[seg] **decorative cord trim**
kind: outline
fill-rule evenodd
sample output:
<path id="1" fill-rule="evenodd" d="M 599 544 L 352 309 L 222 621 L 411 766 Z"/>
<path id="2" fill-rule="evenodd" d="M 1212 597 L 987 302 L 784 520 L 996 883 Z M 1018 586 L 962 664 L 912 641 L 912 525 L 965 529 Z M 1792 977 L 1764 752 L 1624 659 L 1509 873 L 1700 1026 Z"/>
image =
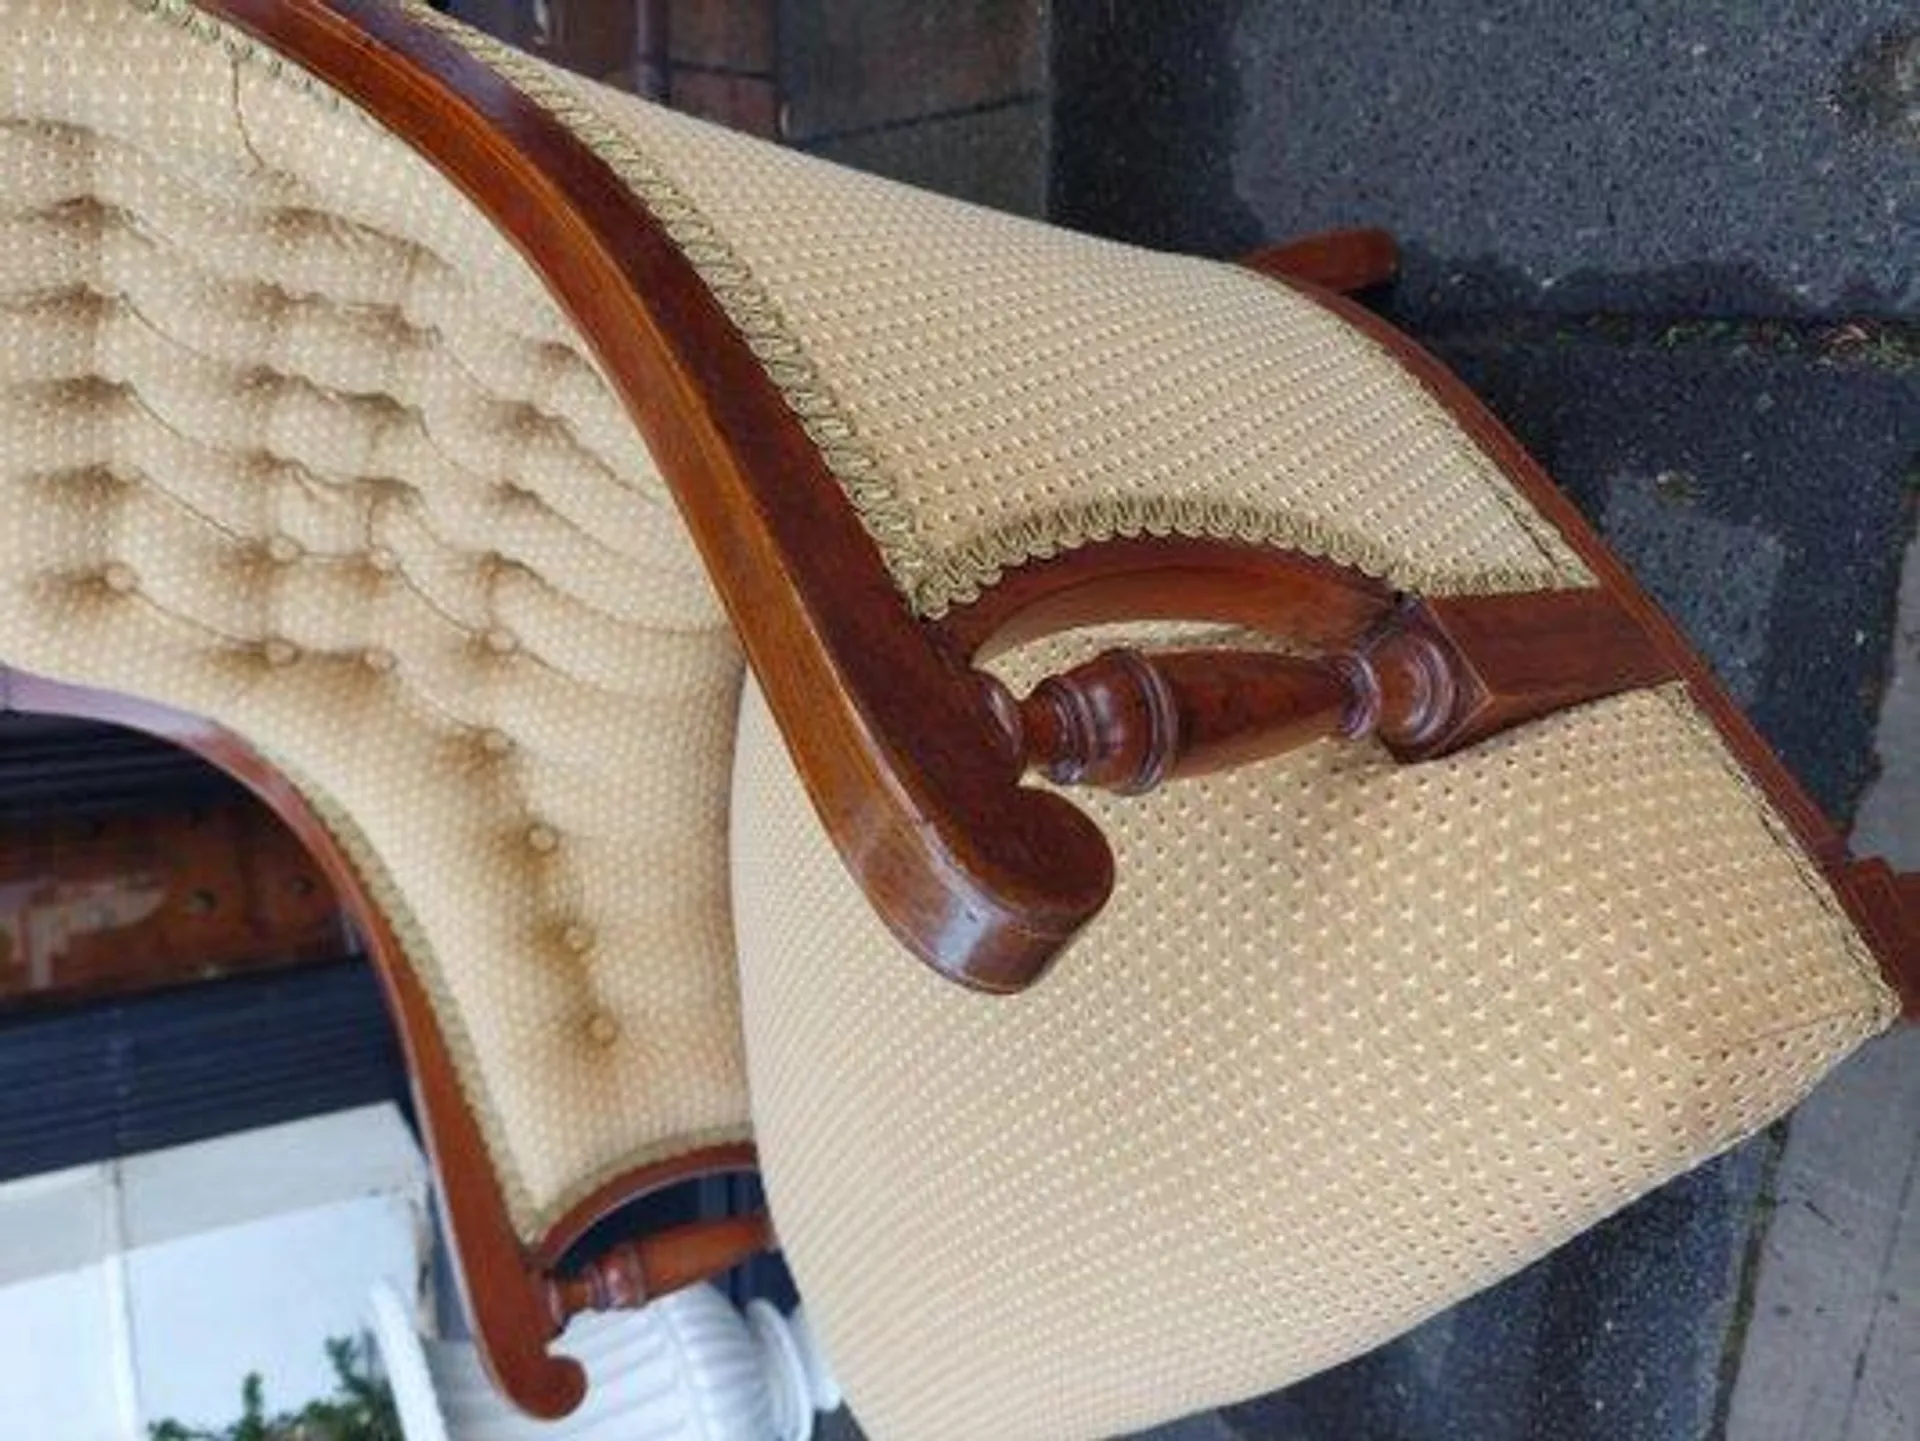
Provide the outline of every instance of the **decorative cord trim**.
<path id="1" fill-rule="evenodd" d="M 133 8 L 178 26 L 197 39 L 220 47 L 233 62 L 253 64 L 275 80 L 335 110 L 351 113 L 368 126 L 384 130 L 377 120 L 332 87 L 273 49 L 220 19 L 203 12 L 193 0 L 126 0 Z"/>
<path id="2" fill-rule="evenodd" d="M 1567 588 L 1592 588 L 1599 582 L 1559 530 L 1534 509 L 1500 467 L 1490 459 L 1468 438 L 1465 447 L 1489 483 L 1492 494 L 1516 525 L 1534 545 L 1561 585 Z M 1399 358 L 1365 331 L 1348 325 L 1347 331 L 1398 371 L 1408 373 Z M 1246 270 L 1247 276 L 1255 282 L 1278 290 L 1296 301 L 1306 299 L 1300 291 L 1264 271 Z M 1417 377 L 1407 374 L 1455 432 L 1462 430 L 1459 423 Z M 1541 588 L 1537 577 L 1524 585 L 1496 587 L 1505 590 L 1521 590 Z"/>
<path id="3" fill-rule="evenodd" d="M 402 0 L 412 18 L 454 42 L 513 83 L 522 95 L 545 110 L 613 171 L 656 220 L 732 322 L 846 494 L 899 588 L 910 597 L 916 596 L 929 565 L 909 511 L 772 298 L 747 265 L 681 186 L 620 127 L 580 100 L 553 72 L 503 43 L 437 13 L 418 0 Z"/>
<path id="4" fill-rule="evenodd" d="M 1545 576 L 1518 566 L 1495 566 L 1443 576 L 1418 569 L 1380 543 L 1346 528 L 1295 516 L 1282 519 L 1266 509 L 1225 498 L 1184 496 L 1098 496 L 1014 520 L 970 538 L 930 563 L 914 595 L 915 612 L 928 619 L 975 602 L 1009 570 L 1088 545 L 1123 538 L 1175 536 L 1217 540 L 1295 552 L 1345 565 L 1392 585 L 1428 595 L 1512 593 L 1542 589 Z M 1558 574 L 1550 578 L 1574 588 L 1592 586 L 1591 576 Z"/>
<path id="5" fill-rule="evenodd" d="M 429 939 L 408 906 L 403 893 L 347 811 L 280 758 L 262 754 L 292 782 L 352 866 L 363 889 L 381 913 L 427 998 L 462 1090 L 482 1132 L 512 1226 L 524 1242 L 538 1243 L 575 1205 L 620 1176 L 691 1152 L 753 1140 L 750 1127 L 717 1127 L 667 1137 L 624 1152 L 571 1182 L 543 1204 L 535 1201 L 501 1136 L 505 1129 L 486 1096 L 477 1055 Z"/>
<path id="6" fill-rule="evenodd" d="M 773 298 L 687 193 L 625 130 L 579 99 L 565 80 L 535 60 L 414 0 L 401 0 L 412 20 L 455 43 L 502 76 L 571 132 L 615 173 L 660 224 L 739 332 L 838 482 L 914 614 L 931 620 L 976 600 L 1010 569 L 1100 541 L 1146 535 L 1204 537 L 1297 551 L 1348 565 L 1407 588 L 1432 593 L 1514 592 L 1540 588 L 1544 577 L 1514 565 L 1447 577 L 1409 570 L 1403 558 L 1363 536 L 1231 500 L 1180 495 L 1098 497 L 1008 522 L 937 556 L 922 542 L 912 513 Z M 347 109 L 371 125 L 378 123 L 329 86 L 276 52 L 197 9 L 194 0 L 128 0 L 136 7 L 176 22 L 191 33 L 335 108 Z M 1596 582 L 1554 529 L 1511 492 L 1503 476 L 1489 476 L 1496 496 L 1563 586 L 1589 586 Z"/>
<path id="7" fill-rule="evenodd" d="M 1429 593 L 1517 592 L 1541 588 L 1547 577 L 1513 565 L 1448 578 L 1412 570 L 1386 547 L 1351 532 L 1231 500 L 1180 495 L 1110 495 L 1029 514 L 936 555 L 923 543 L 912 513 L 775 302 L 718 228 L 630 134 L 579 99 L 564 80 L 516 50 L 427 8 L 420 0 L 404 0 L 410 14 L 490 66 L 567 128 L 623 181 L 662 226 L 741 334 L 841 485 L 894 581 L 916 616 L 933 620 L 976 600 L 1010 569 L 1115 537 L 1180 535 L 1294 550 L 1348 565 L 1404 587 Z M 1569 586 L 1591 586 L 1595 580 L 1545 521 L 1530 512 L 1497 474 L 1490 477 L 1500 499 L 1548 564 L 1551 578 Z"/>

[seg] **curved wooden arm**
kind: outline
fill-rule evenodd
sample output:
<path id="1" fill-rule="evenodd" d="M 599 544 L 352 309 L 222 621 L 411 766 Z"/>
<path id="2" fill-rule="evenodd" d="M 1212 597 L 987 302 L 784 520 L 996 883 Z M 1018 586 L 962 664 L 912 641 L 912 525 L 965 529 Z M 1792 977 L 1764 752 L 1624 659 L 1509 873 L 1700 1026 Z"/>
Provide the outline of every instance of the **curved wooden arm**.
<path id="1" fill-rule="evenodd" d="M 997 635 L 1141 613 L 1221 619 L 1257 626 L 1309 648 L 1387 658 L 1378 634 L 1399 603 L 1388 589 L 1348 569 L 1270 549 L 1171 538 L 1097 545 L 1008 577 L 956 625 L 923 624 L 910 611 L 819 449 L 677 244 L 614 170 L 546 107 L 569 99 L 524 95 L 449 34 L 376 0 L 206 0 L 206 4 L 339 87 L 432 162 L 518 245 L 597 354 L 672 488 L 826 829 L 883 920 L 914 952 L 944 974 L 984 990 L 1013 991 L 1031 983 L 1103 904 L 1113 884 L 1112 857 L 1098 829 L 1061 797 L 1019 785 L 1021 765 L 994 692 L 973 668 L 968 628 L 986 618 Z M 1418 652 L 1419 666 L 1378 671 L 1448 681 L 1459 704 L 1434 711 L 1446 724 L 1405 744 L 1407 755 L 1432 753 L 1554 704 L 1602 693 L 1588 674 L 1556 675 L 1551 656 L 1564 615 L 1554 608 L 1515 645 L 1484 626 L 1461 645 L 1433 606 L 1422 613 L 1438 649 L 1402 621 L 1389 638 Z M 1620 643 L 1645 640 L 1591 594 L 1575 604 L 1606 617 Z M 1515 662 L 1519 684 L 1478 684 L 1489 657 Z M 1189 722 L 1221 705 L 1263 710 L 1226 685 Z M 1672 672 L 1643 662 L 1625 669 L 1641 679 Z"/>
<path id="2" fill-rule="evenodd" d="M 825 459 L 750 347 L 664 227 L 604 160 L 547 108 L 573 102 L 525 95 L 448 34 L 379 0 L 200 0 L 339 88 L 435 165 L 520 248 L 587 341 L 638 424 L 686 519 L 829 836 L 886 924 L 924 961 L 982 990 L 1017 990 L 1033 980 L 1104 903 L 1112 884 L 1112 858 L 1096 827 L 1061 797 L 1023 787 L 1002 704 L 971 664 L 976 647 L 1013 625 L 1037 634 L 1077 620 L 1175 615 L 1238 621 L 1335 653 L 1368 644 L 1397 599 L 1354 572 L 1270 550 L 1174 539 L 1116 542 L 1024 568 L 971 608 L 984 619 L 922 624 L 908 609 Z M 1304 286 L 1305 293 L 1374 337 L 1450 410 L 1520 493 L 1561 532 L 1602 581 L 1597 591 L 1428 603 L 1394 643 L 1425 647 L 1455 691 L 1430 728 L 1393 748 L 1406 760 L 1439 753 L 1549 708 L 1671 675 L 1684 678 L 1815 858 L 1835 864 L 1842 852 L 1830 825 L 1761 745 L 1693 652 L 1529 458 L 1461 384 L 1404 337 L 1340 298 Z M 1608 638 L 1590 665 L 1580 634 Z"/>
<path id="3" fill-rule="evenodd" d="M 1314 296 L 1402 359 L 1602 579 L 1601 592 L 1406 605 L 1380 584 L 1337 566 L 1273 550 L 1178 539 L 1112 541 L 1022 569 L 946 621 L 923 624 L 910 613 L 816 445 L 672 237 L 614 171 L 554 114 L 425 19 L 382 0 L 194 0 L 331 85 L 435 166 L 518 247 L 594 351 L 671 487 L 833 842 L 889 927 L 934 968 L 984 990 L 1014 990 L 1031 982 L 1105 901 L 1113 859 L 1097 829 L 1065 799 L 1020 785 L 1023 754 L 1006 727 L 1006 704 L 973 666 L 983 646 L 1088 621 L 1154 617 L 1212 619 L 1259 627 L 1327 656 L 1362 655 L 1380 679 L 1382 714 L 1421 696 L 1431 717 L 1395 744 L 1408 759 L 1438 752 L 1555 705 L 1671 674 L 1682 675 L 1814 856 L 1831 867 L 1843 854 L 1830 826 L 1760 745 L 1686 644 L 1517 446 L 1437 364 L 1363 312 Z M 280 776 L 225 737 L 147 716 L 146 723 L 216 757 L 291 815 L 368 930 L 405 1037 L 484 1350 L 505 1390 L 536 1415 L 561 1415 L 580 1397 L 579 1367 L 544 1350 L 554 1324 L 549 1251 L 612 1196 L 595 1196 L 532 1252 L 513 1231 L 421 986 L 340 849 Z M 1202 674 L 1183 679 L 1193 755 L 1240 756 L 1322 722 L 1312 684 L 1223 684 Z M 681 1159 L 676 1173 L 746 1164 L 751 1154 L 738 1147 Z M 1624 658 L 1597 671 L 1584 660 L 1616 641 Z"/>
<path id="4" fill-rule="evenodd" d="M 904 603 L 818 447 L 674 240 L 614 171 L 562 122 L 445 34 L 380 0 L 203 0 L 204 4 L 345 92 L 442 171 L 522 250 L 595 351 L 670 485 L 828 832 L 888 924 L 935 967 L 987 989 L 1013 989 L 1045 965 L 1104 903 L 1112 884 L 1112 859 L 1096 827 L 1060 797 L 1019 787 L 986 698 L 968 667 L 932 644 Z"/>

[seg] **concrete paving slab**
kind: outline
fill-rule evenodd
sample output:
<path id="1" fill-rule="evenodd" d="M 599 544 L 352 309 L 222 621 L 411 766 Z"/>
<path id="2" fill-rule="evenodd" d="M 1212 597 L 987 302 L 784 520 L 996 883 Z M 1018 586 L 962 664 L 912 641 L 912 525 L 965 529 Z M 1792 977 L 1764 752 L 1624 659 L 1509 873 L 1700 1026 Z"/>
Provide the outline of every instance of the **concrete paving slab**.
<path id="1" fill-rule="evenodd" d="M 1730 1407 L 1726 1441 L 1896 1441 L 1920 1436 L 1920 1029 L 1909 1028 L 1865 1047 L 1794 1115 L 1778 1182 L 1778 1198 L 1753 1285 L 1753 1307 Z M 1920 869 L 1920 541 L 1907 552 L 1892 670 L 1876 736 L 1881 770 L 1862 805 L 1852 842 L 1856 854 L 1884 856 L 1902 869 Z"/>
<path id="2" fill-rule="evenodd" d="M 1899 869 L 1920 870 L 1920 539 L 1906 550 L 1889 681 L 1881 710 L 1876 738 L 1879 773 L 1861 806 L 1851 840 L 1859 854 L 1884 856 Z M 1910 506 L 1920 510 L 1920 471 L 1918 467 L 1909 480 Z M 1916 1129 L 1920 1129 L 1920 1115 L 1916 1115 Z"/>
<path id="3" fill-rule="evenodd" d="M 1462 258 L 1486 257 L 1507 279 L 1499 302 L 1565 310 L 1629 308 L 1654 313 L 1910 312 L 1920 307 L 1920 20 L 1905 0 L 1810 6 L 1795 0 L 1685 6 L 1660 3 L 1570 6 L 1543 0 L 1477 0 L 1448 7 L 1444 17 L 1390 0 L 1363 0 L 1338 6 L 1247 3 L 1231 40 L 1240 97 L 1233 154 L 1238 192 L 1273 234 L 1353 222 L 1388 225 L 1448 264 L 1409 276 L 1415 290 L 1445 288 Z"/>
<path id="4" fill-rule="evenodd" d="M 1053 0 L 1051 74 L 1054 133 L 1049 216 L 1062 224 L 1140 244 L 1195 254 L 1226 255 L 1248 250 L 1268 236 L 1263 223 L 1235 191 L 1234 147 L 1244 84 L 1231 55 L 1238 21 L 1247 0 L 1222 0 L 1209 4 L 1120 3 L 1116 0 Z"/>
<path id="5" fill-rule="evenodd" d="M 1726 1441 L 1910 1441 L 1920 1433 L 1920 1207 L 1915 1204 L 1920 1173 L 1920 1030 L 1909 1029 L 1874 1041 L 1810 1098 L 1795 1115 L 1777 1183 L 1777 1203 L 1766 1235 L 1725 1436 Z"/>
<path id="6" fill-rule="evenodd" d="M 1397 231 L 1410 248 L 1407 291 L 1421 307 L 1623 309 L 1662 314 L 1914 313 L 1920 306 L 1920 23 L 1907 0 L 1816 6 L 1785 0 L 1704 7 L 1654 1 L 1569 7 L 1546 0 L 1471 0 L 1439 10 L 1382 0 L 1315 6 L 1279 0 L 1228 0 L 1212 5 L 1119 6 L 1107 0 L 1056 0 L 1057 215 L 1066 222 L 1156 245 L 1218 254 L 1328 225 L 1377 224 Z"/>

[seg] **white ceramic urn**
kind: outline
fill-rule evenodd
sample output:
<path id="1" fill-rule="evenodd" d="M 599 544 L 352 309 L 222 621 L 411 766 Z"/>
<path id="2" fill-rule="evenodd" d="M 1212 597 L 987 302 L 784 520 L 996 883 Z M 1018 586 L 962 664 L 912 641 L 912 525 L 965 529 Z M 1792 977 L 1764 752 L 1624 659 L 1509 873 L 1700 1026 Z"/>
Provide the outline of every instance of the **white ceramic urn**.
<path id="1" fill-rule="evenodd" d="M 379 1289 L 371 1300 L 373 1329 L 395 1394 L 406 1441 L 773 1441 L 809 1441 L 816 1411 L 836 1409 L 841 1399 L 799 1310 L 787 1318 L 763 1300 L 750 1303 L 744 1316 L 714 1287 L 699 1284 L 635 1310 L 577 1316 L 554 1344 L 556 1350 L 579 1361 L 587 1371 L 587 1396 L 575 1413 L 555 1422 L 531 1420 L 501 1397 L 484 1372 L 472 1342 L 423 1338 L 411 1307 L 390 1286 Z"/>

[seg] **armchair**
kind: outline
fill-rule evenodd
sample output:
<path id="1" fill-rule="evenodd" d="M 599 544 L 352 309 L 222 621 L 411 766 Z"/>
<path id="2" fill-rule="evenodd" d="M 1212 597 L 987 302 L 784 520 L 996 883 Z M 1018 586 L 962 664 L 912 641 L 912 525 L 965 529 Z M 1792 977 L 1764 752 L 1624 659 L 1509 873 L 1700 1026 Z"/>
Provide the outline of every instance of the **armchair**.
<path id="1" fill-rule="evenodd" d="M 879 1435 L 1099 1435 L 1274 1386 L 1360 1351 L 1478 1288 L 1784 1111 L 1858 1041 L 1920 1007 L 1920 883 L 1847 852 L 1674 629 L 1501 427 L 1433 360 L 1339 293 L 1391 267 L 1383 236 L 1336 235 L 1223 266 L 1109 245 L 925 196 L 721 133 L 517 56 L 424 9 L 365 0 L 2 0 L 0 254 L 0 647 L 12 706 L 115 717 L 195 746 L 263 793 L 315 851 L 366 931 L 404 1036 L 480 1345 L 500 1386 L 534 1414 L 561 1415 L 580 1398 L 579 1368 L 545 1346 L 570 1311 L 642 1301 L 768 1242 L 764 1217 L 638 1239 L 574 1275 L 557 1263 L 594 1218 L 664 1180 L 757 1163 L 808 1310 L 860 1419 Z"/>

